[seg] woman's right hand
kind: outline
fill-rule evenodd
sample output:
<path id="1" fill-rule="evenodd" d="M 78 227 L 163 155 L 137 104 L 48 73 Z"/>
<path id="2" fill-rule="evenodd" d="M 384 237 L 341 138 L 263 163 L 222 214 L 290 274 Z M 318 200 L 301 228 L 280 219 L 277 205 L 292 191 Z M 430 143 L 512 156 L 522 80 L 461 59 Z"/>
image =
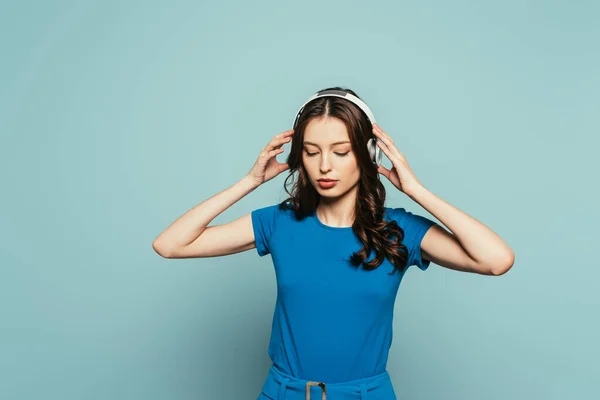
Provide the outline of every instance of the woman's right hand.
<path id="1" fill-rule="evenodd" d="M 292 130 L 285 131 L 273 137 L 269 143 L 264 147 L 259 155 L 257 160 L 248 175 L 257 185 L 267 182 L 289 168 L 288 163 L 280 163 L 276 161 L 276 156 L 284 151 L 282 145 L 290 141 L 291 141 L 294 131 Z"/>

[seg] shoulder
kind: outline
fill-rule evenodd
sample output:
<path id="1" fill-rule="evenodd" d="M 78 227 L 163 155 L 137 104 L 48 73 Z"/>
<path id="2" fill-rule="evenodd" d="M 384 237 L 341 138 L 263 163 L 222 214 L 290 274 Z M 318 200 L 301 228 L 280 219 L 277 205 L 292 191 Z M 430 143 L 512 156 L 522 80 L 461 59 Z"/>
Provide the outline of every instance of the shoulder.
<path id="1" fill-rule="evenodd" d="M 393 219 L 404 231 L 404 235 L 410 239 L 413 239 L 417 241 L 421 238 L 432 225 L 436 224 L 436 222 L 428 218 L 410 211 L 403 207 L 391 208 L 386 207 L 385 209 L 389 220 Z"/>
<path id="2" fill-rule="evenodd" d="M 252 228 L 254 233 L 255 241 L 258 254 L 262 256 L 271 252 L 271 239 L 275 234 L 275 232 L 282 229 L 286 230 L 286 220 L 289 220 L 291 211 L 287 208 L 285 203 L 278 203 L 255 209 L 251 213 Z"/>
<path id="3" fill-rule="evenodd" d="M 421 215 L 412 212 L 408 210 L 403 207 L 397 207 L 395 208 L 385 207 L 386 215 L 386 220 L 395 220 L 400 227 L 404 228 L 429 227 L 435 223 L 435 221 Z"/>
<path id="4" fill-rule="evenodd" d="M 283 220 L 289 219 L 289 216 L 293 214 L 293 211 L 287 207 L 288 203 L 282 202 L 258 208 L 251 212 L 251 217 L 252 221 L 255 226 L 261 226 L 270 231 L 273 231 L 278 224 L 283 224 Z"/>
<path id="5" fill-rule="evenodd" d="M 423 270 L 428 269 L 429 261 L 421 257 L 421 243 L 423 238 L 431 226 L 436 225 L 435 221 L 421 215 L 413 213 L 405 208 L 399 207 L 397 208 L 386 208 L 387 215 L 398 223 L 404 232 L 404 236 L 402 241 L 409 251 L 408 266 L 412 265 L 416 265 Z"/>
<path id="6" fill-rule="evenodd" d="M 289 214 L 292 211 L 286 207 L 288 203 L 282 202 L 284 203 L 277 203 L 270 205 L 261 207 L 254 210 L 251 213 L 253 217 L 259 217 L 273 219 L 279 218 L 281 216 Z"/>
<path id="7" fill-rule="evenodd" d="M 408 214 L 412 214 L 409 211 L 402 207 L 385 207 L 385 219 L 390 221 L 392 220 L 396 221 L 402 228 L 408 218 Z"/>

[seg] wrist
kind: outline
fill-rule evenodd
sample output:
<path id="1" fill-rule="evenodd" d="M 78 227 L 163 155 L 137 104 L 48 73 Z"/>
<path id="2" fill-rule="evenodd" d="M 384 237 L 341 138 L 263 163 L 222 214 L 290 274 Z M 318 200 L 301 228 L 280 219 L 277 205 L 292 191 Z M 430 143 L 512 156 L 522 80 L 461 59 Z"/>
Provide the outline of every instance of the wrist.
<path id="1" fill-rule="evenodd" d="M 248 175 L 247 175 L 240 181 L 242 182 L 250 189 L 252 190 L 260 186 L 260 183 L 253 178 L 252 176 Z"/>
<path id="2" fill-rule="evenodd" d="M 405 191 L 405 194 L 409 196 L 412 200 L 416 200 L 421 194 L 427 190 L 422 184 L 418 184 L 413 187 Z"/>

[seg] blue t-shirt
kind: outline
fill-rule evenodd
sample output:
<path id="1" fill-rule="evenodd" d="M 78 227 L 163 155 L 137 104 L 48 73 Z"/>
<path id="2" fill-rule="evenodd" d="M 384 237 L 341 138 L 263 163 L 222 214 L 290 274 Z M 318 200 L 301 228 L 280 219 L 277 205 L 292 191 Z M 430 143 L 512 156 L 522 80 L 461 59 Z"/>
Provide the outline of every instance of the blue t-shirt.
<path id="1" fill-rule="evenodd" d="M 395 298 L 404 272 L 400 270 L 390 275 L 394 268 L 387 258 L 377 269 L 370 271 L 351 265 L 347 260 L 352 253 L 362 248 L 362 244 L 350 227 L 334 227 L 323 224 L 315 214 L 296 221 L 293 210 L 279 210 L 279 203 L 252 211 L 251 216 L 257 251 L 260 256 L 271 254 L 276 274 L 277 294 L 268 353 L 273 363 L 290 375 L 303 379 L 333 383 L 373 376 L 385 371 L 392 338 L 392 327 Z M 404 231 L 403 243 L 408 249 L 408 266 L 415 265 L 425 271 L 430 262 L 421 258 L 420 244 L 425 233 L 436 222 L 401 208 L 385 208 L 385 221 L 393 218 Z M 375 256 L 373 249 L 367 261 Z"/>

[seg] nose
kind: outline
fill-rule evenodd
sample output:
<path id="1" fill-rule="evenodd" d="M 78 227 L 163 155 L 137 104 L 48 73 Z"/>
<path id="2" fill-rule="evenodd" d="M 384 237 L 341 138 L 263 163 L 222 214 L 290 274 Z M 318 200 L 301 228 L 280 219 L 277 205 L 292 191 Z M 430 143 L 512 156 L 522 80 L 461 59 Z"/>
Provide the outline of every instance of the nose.
<path id="1" fill-rule="evenodd" d="M 327 156 L 323 156 L 322 158 L 321 156 L 320 169 L 321 173 L 324 174 L 325 174 L 332 169 L 331 168 L 329 164 L 328 158 Z"/>

